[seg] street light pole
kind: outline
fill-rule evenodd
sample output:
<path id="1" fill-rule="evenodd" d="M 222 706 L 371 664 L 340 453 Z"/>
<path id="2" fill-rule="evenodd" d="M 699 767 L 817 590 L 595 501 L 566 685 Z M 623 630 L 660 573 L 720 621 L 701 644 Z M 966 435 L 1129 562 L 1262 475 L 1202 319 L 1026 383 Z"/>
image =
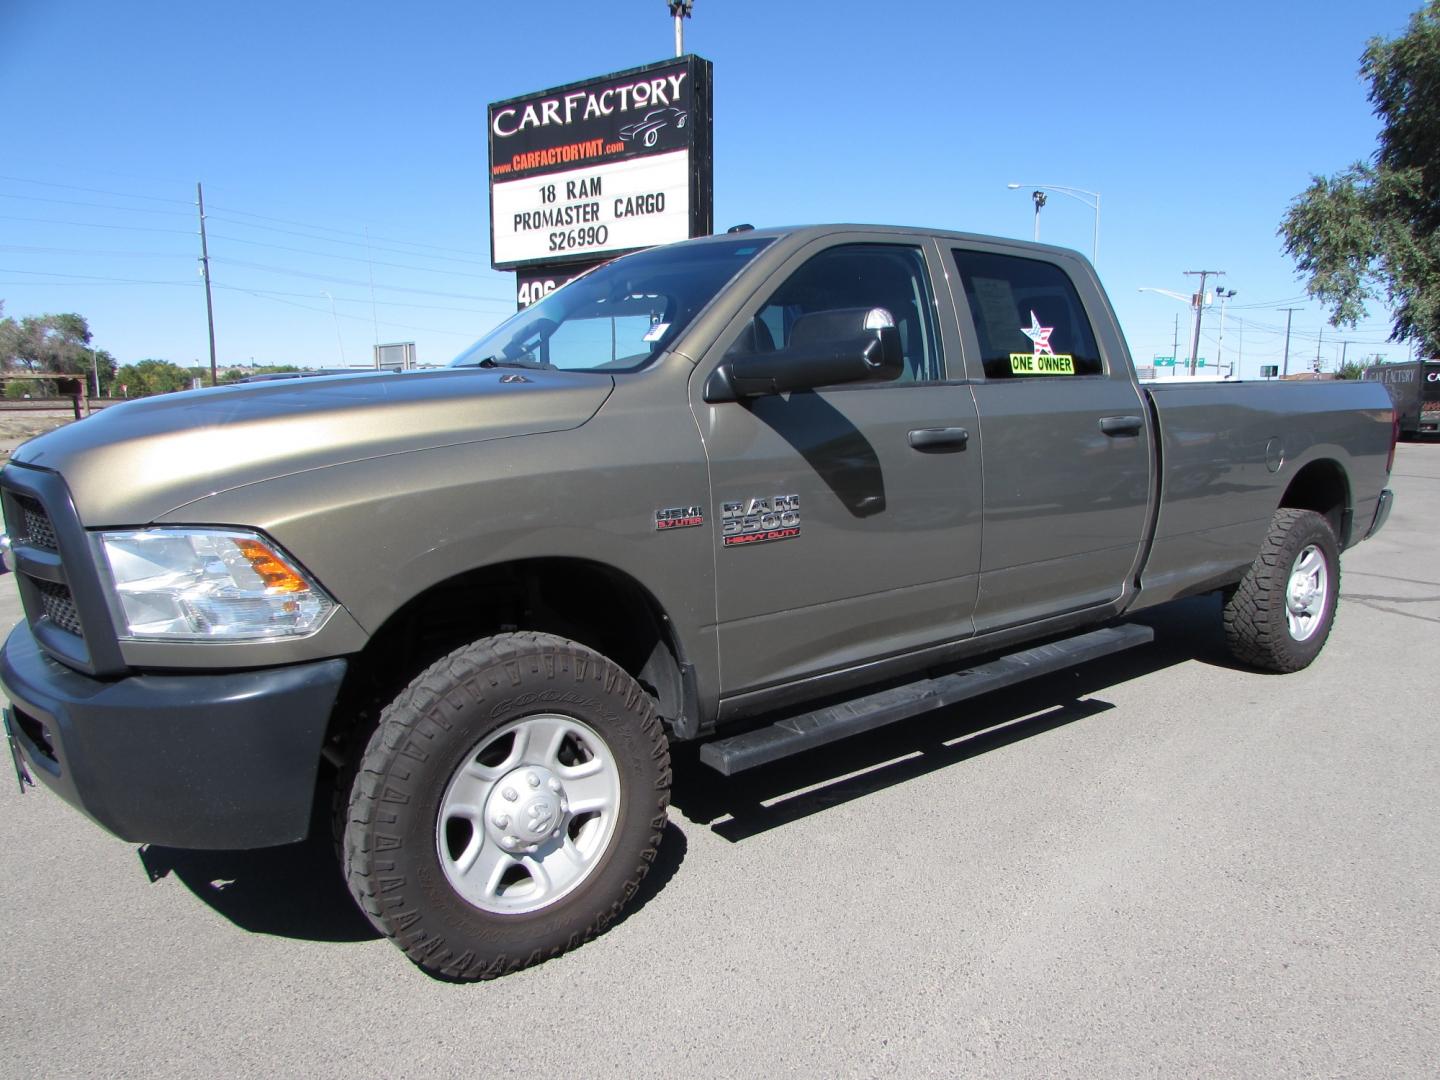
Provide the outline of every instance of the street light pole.
<path id="1" fill-rule="evenodd" d="M 1217 344 L 1217 356 L 1216 361 L 1217 373 L 1223 366 L 1223 343 L 1225 308 L 1226 302 L 1236 295 L 1236 290 L 1217 286 L 1216 293 L 1221 302 L 1220 311 L 1219 334 Z"/>
<path id="2" fill-rule="evenodd" d="M 323 295 L 329 300 L 332 312 L 332 317 L 336 331 L 342 366 L 346 366 L 346 360 L 342 336 L 334 299 L 332 295 L 326 290 L 322 290 L 320 295 Z"/>
<path id="3" fill-rule="evenodd" d="M 1017 190 L 1023 187 L 1032 187 L 1036 189 L 1033 196 L 1037 201 L 1036 218 L 1036 238 L 1038 242 L 1038 216 L 1039 206 L 1044 204 L 1043 196 L 1048 192 L 1057 192 L 1072 198 L 1090 208 L 1094 213 L 1092 240 L 1092 263 L 1098 263 L 1098 244 L 1100 229 L 1101 196 L 1098 192 L 1062 185 L 1038 185 L 1014 183 L 1008 183 L 1007 188 Z"/>
<path id="4" fill-rule="evenodd" d="M 694 0 L 667 0 L 667 5 L 674 20 L 675 46 L 675 54 L 677 58 L 682 56 L 684 52 L 683 39 L 683 19 L 691 17 Z"/>
<path id="5" fill-rule="evenodd" d="M 1284 358 L 1282 362 L 1282 377 L 1288 376 L 1288 364 L 1291 330 L 1291 322 L 1294 312 L 1304 310 L 1296 308 L 1288 308 L 1284 309 L 1276 309 L 1283 311 L 1287 314 L 1287 318 L 1284 349 Z"/>

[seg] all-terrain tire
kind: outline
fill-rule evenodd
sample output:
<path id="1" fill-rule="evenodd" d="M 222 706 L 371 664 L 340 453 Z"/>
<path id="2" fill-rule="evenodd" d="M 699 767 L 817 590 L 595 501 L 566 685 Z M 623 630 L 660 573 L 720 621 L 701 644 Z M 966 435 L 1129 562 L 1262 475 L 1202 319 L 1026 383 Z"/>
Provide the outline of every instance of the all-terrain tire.
<path id="1" fill-rule="evenodd" d="M 342 866 L 351 892 L 369 919 L 419 966 L 441 976 L 462 980 L 492 978 L 560 954 L 605 930 L 632 897 L 655 858 L 665 826 L 671 774 L 667 739 L 649 696 L 617 664 L 569 640 L 538 633 L 512 633 L 480 640 L 454 651 L 421 673 L 385 710 L 364 752 L 349 797 Z"/>
<path id="2" fill-rule="evenodd" d="M 1297 671 L 1309 665 L 1322 650 L 1333 624 L 1338 598 L 1340 578 L 1338 543 L 1325 517 L 1311 511 L 1283 508 L 1276 511 L 1270 529 L 1255 560 L 1240 583 L 1226 593 L 1223 612 L 1225 633 L 1230 653 L 1241 662 L 1260 669 L 1284 673 Z"/>

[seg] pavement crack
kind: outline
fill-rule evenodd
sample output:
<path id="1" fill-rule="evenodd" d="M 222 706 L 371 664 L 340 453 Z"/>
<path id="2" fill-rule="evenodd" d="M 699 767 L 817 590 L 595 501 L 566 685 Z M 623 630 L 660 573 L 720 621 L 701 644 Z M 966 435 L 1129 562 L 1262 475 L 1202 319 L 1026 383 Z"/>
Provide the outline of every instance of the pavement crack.
<path id="1" fill-rule="evenodd" d="M 1407 604 L 1420 603 L 1440 603 L 1440 594 L 1427 596 L 1405 597 L 1399 597 L 1342 592 L 1342 598 L 1353 601 L 1383 601 L 1391 603 Z"/>
<path id="2" fill-rule="evenodd" d="M 1369 599 L 1354 597 L 1347 597 L 1347 599 L 1374 610 L 1428 622 L 1440 624 L 1440 617 L 1427 616 L 1386 606 Z"/>

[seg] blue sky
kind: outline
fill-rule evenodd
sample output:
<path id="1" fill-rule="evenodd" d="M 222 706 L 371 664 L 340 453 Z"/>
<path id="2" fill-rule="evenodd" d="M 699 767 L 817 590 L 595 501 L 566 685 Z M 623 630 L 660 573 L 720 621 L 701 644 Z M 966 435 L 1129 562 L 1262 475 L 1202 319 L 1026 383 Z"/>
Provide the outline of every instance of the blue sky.
<path id="1" fill-rule="evenodd" d="M 533 3 L 206 3 L 7 0 L 0 4 L 0 85 L 5 153 L 0 154 L 0 295 L 10 316 L 77 310 L 121 363 L 147 358 L 209 362 L 193 200 L 196 180 L 205 182 L 220 363 L 367 364 L 372 341 L 415 340 L 421 362 L 443 363 L 513 310 L 513 276 L 489 270 L 485 119 L 486 103 L 673 55 L 673 25 L 661 0 Z M 1382 309 L 1355 330 L 1334 331 L 1304 291 L 1274 234 L 1286 207 L 1316 173 L 1330 173 L 1372 152 L 1377 129 L 1357 67 L 1367 38 L 1400 34 L 1419 0 L 1231 5 L 860 3 L 801 4 L 697 0 L 685 46 L 715 63 L 715 226 L 850 221 L 922 225 L 1029 238 L 1034 220 L 1029 190 L 1008 191 L 1007 182 L 1067 185 L 1103 195 L 1098 265 L 1137 360 L 1170 353 L 1176 314 L 1182 353 L 1188 344 L 1189 307 L 1141 287 L 1190 292 L 1185 269 L 1221 269 L 1237 295 L 1228 308 L 1223 352 L 1249 377 L 1280 357 L 1285 316 L 1274 309 L 1295 306 L 1291 368 L 1319 353 L 1332 370 L 1347 339 L 1348 355 L 1402 357 Z M 1054 195 L 1042 213 L 1041 239 L 1090 253 L 1093 213 L 1078 201 Z M 1215 356 L 1217 312 L 1208 312 L 1201 355 Z"/>

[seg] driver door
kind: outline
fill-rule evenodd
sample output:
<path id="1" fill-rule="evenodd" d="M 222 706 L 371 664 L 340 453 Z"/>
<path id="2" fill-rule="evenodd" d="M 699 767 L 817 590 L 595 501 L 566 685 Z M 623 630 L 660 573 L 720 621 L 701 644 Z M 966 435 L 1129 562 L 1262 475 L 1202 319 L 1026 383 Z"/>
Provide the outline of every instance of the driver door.
<path id="1" fill-rule="evenodd" d="M 802 250 L 764 284 L 703 359 L 691 381 L 692 405 L 708 457 L 714 513 L 718 635 L 723 696 L 735 695 L 972 635 L 979 569 L 981 496 L 975 402 L 964 380 L 946 381 L 946 358 L 959 365 L 960 347 L 948 320 L 938 317 L 931 280 L 939 252 L 907 235 L 892 242 L 868 232 L 862 242 L 821 241 Z M 815 312 L 876 306 L 890 312 L 904 346 L 905 372 L 894 382 L 866 382 L 709 405 L 702 399 L 705 380 L 726 355 L 785 348 L 798 318 Z M 750 521 L 777 525 L 756 542 Z"/>

